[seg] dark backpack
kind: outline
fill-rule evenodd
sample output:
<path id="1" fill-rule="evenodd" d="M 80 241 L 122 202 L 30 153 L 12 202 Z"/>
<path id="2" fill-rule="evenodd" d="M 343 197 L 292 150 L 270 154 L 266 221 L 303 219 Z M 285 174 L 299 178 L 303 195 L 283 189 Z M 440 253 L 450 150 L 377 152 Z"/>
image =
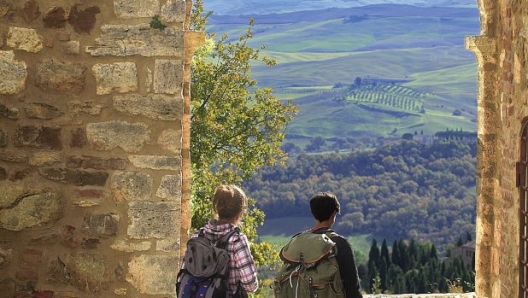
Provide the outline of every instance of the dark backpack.
<path id="1" fill-rule="evenodd" d="M 229 262 L 230 258 L 227 249 L 227 244 L 229 239 L 234 233 L 238 233 L 239 229 L 237 228 L 220 238 L 215 245 L 205 237 L 203 227 L 199 232 L 197 237 L 194 237 L 188 240 L 187 247 L 183 261 L 184 265 L 177 275 L 176 288 L 177 298 L 192 298 L 196 297 L 213 298 L 224 298 L 229 297 L 228 290 L 229 268 Z"/>
<path id="2" fill-rule="evenodd" d="M 312 298 L 345 297 L 338 265 L 336 257 L 337 251 L 335 242 L 330 239 L 329 235 L 335 235 L 335 232 L 330 230 L 323 234 L 312 233 L 311 231 L 305 231 L 293 236 L 289 242 L 281 249 L 280 254 L 283 264 L 277 273 L 274 279 L 274 294 L 275 298 Z"/>

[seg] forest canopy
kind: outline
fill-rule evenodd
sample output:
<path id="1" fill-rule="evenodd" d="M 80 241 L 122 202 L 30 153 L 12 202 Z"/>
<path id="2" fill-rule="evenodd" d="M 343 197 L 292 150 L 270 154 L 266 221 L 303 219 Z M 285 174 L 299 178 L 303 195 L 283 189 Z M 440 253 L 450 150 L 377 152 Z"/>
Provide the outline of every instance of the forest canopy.
<path id="1" fill-rule="evenodd" d="M 333 153 L 329 154 L 302 154 L 292 159 L 284 166 L 263 168 L 243 185 L 250 196 L 256 200 L 258 206 L 266 215 L 266 219 L 290 217 L 310 217 L 309 200 L 316 192 L 327 191 L 335 193 L 341 201 L 341 213 L 335 228 L 344 234 L 368 234 L 393 240 L 401 238 L 423 241 L 431 241 L 440 247 L 456 241 L 460 231 L 474 231 L 476 214 L 476 143 L 457 140 L 437 140 L 431 144 L 423 144 L 415 141 L 403 139 L 392 144 L 368 151 L 357 151 L 346 154 Z"/>

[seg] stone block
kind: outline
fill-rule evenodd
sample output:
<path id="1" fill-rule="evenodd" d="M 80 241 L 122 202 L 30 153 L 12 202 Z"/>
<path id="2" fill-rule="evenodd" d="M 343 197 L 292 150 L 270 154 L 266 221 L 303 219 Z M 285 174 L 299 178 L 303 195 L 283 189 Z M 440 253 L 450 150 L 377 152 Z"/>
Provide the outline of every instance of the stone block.
<path id="1" fill-rule="evenodd" d="M 140 25 L 102 25 L 103 35 L 95 40 L 96 45 L 87 47 L 85 51 L 93 56 L 103 56 L 107 55 L 114 56 L 126 56 L 139 55 L 149 57 L 174 57 L 183 58 L 184 35 L 182 31 L 170 28 L 166 28 L 162 31 L 156 29 L 150 28 L 148 24 L 142 24 Z"/>
<path id="2" fill-rule="evenodd" d="M 103 104 L 98 104 L 91 102 L 82 102 L 77 100 L 73 100 L 69 102 L 68 103 L 69 111 L 72 116 L 76 116 L 81 113 L 83 113 L 94 116 L 99 115 L 100 115 L 102 110 L 102 109 L 107 106 Z"/>
<path id="3" fill-rule="evenodd" d="M 0 150 L 0 160 L 8 162 L 17 163 L 27 163 L 29 159 L 29 158 L 25 152 L 21 152 L 20 150 Z"/>
<path id="4" fill-rule="evenodd" d="M 130 224 L 129 224 L 127 232 L 129 237 L 135 239 L 143 239 L 156 238 L 163 239 L 172 237 L 177 238 L 180 228 L 180 224 L 181 204 L 178 202 L 161 202 L 139 201 L 129 202 L 129 208 L 128 215 Z"/>
<path id="5" fill-rule="evenodd" d="M 182 179 L 181 175 L 167 175 L 162 177 L 162 180 L 156 192 L 156 196 L 157 196 L 163 199 L 178 201 L 181 201 L 182 194 L 181 189 L 182 183 Z"/>
<path id="6" fill-rule="evenodd" d="M 174 295 L 174 282 L 178 269 L 179 262 L 178 257 L 149 255 L 134 256 L 128 264 L 128 273 L 125 279 L 136 288 L 140 293 L 150 295 L 162 295 L 169 296 Z"/>
<path id="7" fill-rule="evenodd" d="M 119 111 L 134 115 L 140 115 L 157 120 L 170 120 L 172 121 L 181 119 L 183 112 L 183 98 L 180 96 L 170 96 L 158 94 L 149 94 L 145 96 L 137 94 L 129 94 L 127 95 L 118 95 L 114 96 L 114 108 Z"/>
<path id="8" fill-rule="evenodd" d="M 92 70 L 96 79 L 97 87 L 97 94 L 99 95 L 110 94 L 114 92 L 123 93 L 138 91 L 138 81 L 136 64 L 132 62 L 117 62 L 110 64 L 95 64 L 92 68 Z"/>
<path id="9" fill-rule="evenodd" d="M 184 22 L 185 20 L 185 5 L 186 5 L 185 1 L 179 0 L 168 0 L 161 8 L 161 13 L 160 17 L 162 21 L 171 22 Z"/>
<path id="10" fill-rule="evenodd" d="M 11 27 L 7 34 L 7 39 L 6 44 L 11 47 L 17 50 L 22 50 L 27 52 L 36 53 L 42 50 L 43 48 L 42 36 L 39 35 L 35 29 L 27 28 L 15 27 Z"/>
<path id="11" fill-rule="evenodd" d="M 25 82 L 28 75 L 27 71 L 27 67 L 25 62 L 15 60 L 14 51 L 0 51 L 0 76 L 3 80 L 0 80 L 0 94 L 17 94 L 25 89 Z M 7 111 L 4 117 L 7 117 Z"/>
<path id="12" fill-rule="evenodd" d="M 30 103 L 25 106 L 24 110 L 27 118 L 34 119 L 39 119 L 48 120 L 56 118 L 64 114 L 62 111 L 55 106 L 46 103 L 38 102 Z"/>
<path id="13" fill-rule="evenodd" d="M 165 150 L 166 150 L 179 155 L 181 153 L 182 141 L 182 131 L 180 130 L 171 129 L 167 129 L 163 131 L 162 131 L 158 138 L 157 142 L 159 146 Z"/>
<path id="14" fill-rule="evenodd" d="M 117 172 L 112 175 L 111 182 L 111 187 L 113 196 L 115 200 L 120 201 L 126 201 L 124 200 L 133 201 L 146 200 L 150 199 L 152 191 L 153 181 L 152 177 L 148 173 L 126 172 Z"/>
<path id="15" fill-rule="evenodd" d="M 114 10 L 116 15 L 120 18 L 138 18 L 151 17 L 155 15 L 159 15 L 160 9 L 159 0 L 114 0 Z"/>
<path id="16" fill-rule="evenodd" d="M 37 65 L 36 79 L 36 86 L 45 91 L 56 91 L 64 93 L 77 94 L 81 93 L 85 87 L 86 68 L 83 64 L 77 63 L 63 62 L 52 59 L 46 59 Z"/>
<path id="17" fill-rule="evenodd" d="M 89 292 L 98 297 L 97 293 L 99 293 L 107 288 L 109 281 L 110 271 L 105 260 L 98 254 L 81 253 L 76 255 L 72 254 L 65 257 L 59 257 L 51 263 L 48 269 L 48 278 L 53 281 L 68 285 L 72 285 L 82 291 Z M 76 296 L 60 296 L 63 297 L 78 297 Z"/>
<path id="18" fill-rule="evenodd" d="M 29 159 L 28 163 L 33 166 L 49 166 L 53 164 L 61 162 L 62 158 L 62 156 L 61 152 L 34 152 L 29 158 Z"/>
<path id="19" fill-rule="evenodd" d="M 149 127 L 143 123 L 131 123 L 116 121 L 111 122 L 93 123 L 87 124 L 86 131 L 88 142 L 95 150 L 111 150 L 118 147 L 122 149 L 126 152 L 137 152 L 141 150 L 145 143 L 149 141 L 151 132 Z"/>
<path id="20" fill-rule="evenodd" d="M 183 76 L 183 65 L 182 60 L 171 60 L 159 59 L 155 61 L 154 80 L 154 90 L 156 93 L 173 94 L 182 94 Z"/>
<path id="21" fill-rule="evenodd" d="M 129 155 L 129 160 L 135 167 L 142 168 L 160 170 L 169 170 L 178 171 L 181 167 L 181 158 L 179 157 L 164 156 L 142 155 Z"/>
<path id="22" fill-rule="evenodd" d="M 0 210 L 0 228 L 13 231 L 18 231 L 35 226 L 47 225 L 56 221 L 62 217 L 63 211 L 63 204 L 61 195 L 57 193 L 49 192 L 39 194 L 21 197 L 10 206 Z"/>

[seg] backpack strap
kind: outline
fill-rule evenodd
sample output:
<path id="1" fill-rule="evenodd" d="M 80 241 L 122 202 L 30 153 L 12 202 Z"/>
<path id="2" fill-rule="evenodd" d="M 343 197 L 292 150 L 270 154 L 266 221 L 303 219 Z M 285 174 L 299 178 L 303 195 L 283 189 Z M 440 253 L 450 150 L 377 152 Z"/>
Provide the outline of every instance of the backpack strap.
<path id="1" fill-rule="evenodd" d="M 216 242 L 216 247 L 224 249 L 226 249 L 228 242 L 232 235 L 236 233 L 240 233 L 240 229 L 239 227 L 235 227 L 234 229 L 223 236 Z"/>

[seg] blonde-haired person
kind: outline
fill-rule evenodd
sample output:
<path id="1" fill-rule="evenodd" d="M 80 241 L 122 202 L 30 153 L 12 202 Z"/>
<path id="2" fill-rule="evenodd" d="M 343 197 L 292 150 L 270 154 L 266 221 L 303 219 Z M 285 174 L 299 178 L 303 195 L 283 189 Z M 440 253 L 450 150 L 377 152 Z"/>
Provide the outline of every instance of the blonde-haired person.
<path id="1" fill-rule="evenodd" d="M 204 227 L 205 237 L 215 243 L 223 236 L 238 228 L 245 213 L 248 207 L 248 200 L 243 190 L 235 185 L 221 185 L 216 188 L 213 199 L 214 216 Z M 227 248 L 230 257 L 229 268 L 229 292 L 233 297 L 237 291 L 239 285 L 248 293 L 255 292 L 258 288 L 257 270 L 252 256 L 250 250 L 250 244 L 245 234 L 239 232 L 230 237 Z"/>

